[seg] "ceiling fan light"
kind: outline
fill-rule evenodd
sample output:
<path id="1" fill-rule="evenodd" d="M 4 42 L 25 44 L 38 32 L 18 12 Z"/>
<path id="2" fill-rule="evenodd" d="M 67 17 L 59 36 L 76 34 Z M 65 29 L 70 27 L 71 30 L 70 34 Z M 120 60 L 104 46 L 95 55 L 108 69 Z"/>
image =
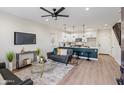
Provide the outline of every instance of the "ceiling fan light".
<path id="1" fill-rule="evenodd" d="M 55 19 L 53 20 L 58 20 L 57 17 L 69 17 L 69 15 L 61 15 L 60 12 L 61 12 L 66 8 L 62 7 L 59 9 L 57 11 L 55 7 L 53 10 L 53 12 L 50 11 L 42 7 L 39 8 L 45 11 L 51 15 L 44 15 L 40 17 L 49 17 L 49 16 L 53 18 Z"/>

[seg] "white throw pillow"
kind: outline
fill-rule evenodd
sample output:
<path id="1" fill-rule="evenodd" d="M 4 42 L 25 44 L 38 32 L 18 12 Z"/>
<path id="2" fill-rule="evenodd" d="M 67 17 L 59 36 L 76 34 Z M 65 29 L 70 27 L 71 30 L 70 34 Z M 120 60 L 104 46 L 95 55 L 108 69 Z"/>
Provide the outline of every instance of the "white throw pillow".
<path id="1" fill-rule="evenodd" d="M 4 80 L 2 75 L 0 73 L 0 81 Z"/>
<path id="2" fill-rule="evenodd" d="M 61 49 L 61 54 L 59 55 L 67 55 L 67 49 Z"/>
<path id="3" fill-rule="evenodd" d="M 0 85 L 5 85 L 6 83 L 6 82 L 1 74 L 0 75 Z"/>

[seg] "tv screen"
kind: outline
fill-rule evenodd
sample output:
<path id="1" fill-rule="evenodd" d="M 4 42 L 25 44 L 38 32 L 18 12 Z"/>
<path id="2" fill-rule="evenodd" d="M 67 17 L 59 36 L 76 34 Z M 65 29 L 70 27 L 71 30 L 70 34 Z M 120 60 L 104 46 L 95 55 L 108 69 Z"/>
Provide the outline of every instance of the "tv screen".
<path id="1" fill-rule="evenodd" d="M 17 45 L 31 44 L 36 44 L 36 34 L 26 33 L 18 32 L 14 32 L 14 44 Z"/>

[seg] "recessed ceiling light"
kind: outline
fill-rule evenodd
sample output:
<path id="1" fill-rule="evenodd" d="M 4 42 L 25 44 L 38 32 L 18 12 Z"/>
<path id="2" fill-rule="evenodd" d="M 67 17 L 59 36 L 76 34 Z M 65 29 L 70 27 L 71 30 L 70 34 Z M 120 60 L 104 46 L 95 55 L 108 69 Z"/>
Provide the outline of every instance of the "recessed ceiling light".
<path id="1" fill-rule="evenodd" d="M 45 19 L 45 21 L 48 21 L 48 19 Z"/>
<path id="2" fill-rule="evenodd" d="M 86 6 L 85 10 L 88 11 L 91 9 L 87 7 Z"/>

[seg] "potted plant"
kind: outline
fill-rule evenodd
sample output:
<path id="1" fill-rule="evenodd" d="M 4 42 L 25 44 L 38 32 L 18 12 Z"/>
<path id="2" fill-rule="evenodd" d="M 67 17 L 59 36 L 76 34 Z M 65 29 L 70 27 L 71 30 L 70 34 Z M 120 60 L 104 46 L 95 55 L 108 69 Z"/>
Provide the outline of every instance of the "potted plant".
<path id="1" fill-rule="evenodd" d="M 12 62 L 15 56 L 14 52 L 13 51 L 9 51 L 6 55 L 7 59 L 9 62 L 9 69 L 11 72 L 13 68 L 12 67 Z"/>
<path id="2" fill-rule="evenodd" d="M 39 62 L 40 58 L 40 54 L 41 52 L 40 48 L 37 48 L 36 51 L 37 58 L 37 62 Z"/>

